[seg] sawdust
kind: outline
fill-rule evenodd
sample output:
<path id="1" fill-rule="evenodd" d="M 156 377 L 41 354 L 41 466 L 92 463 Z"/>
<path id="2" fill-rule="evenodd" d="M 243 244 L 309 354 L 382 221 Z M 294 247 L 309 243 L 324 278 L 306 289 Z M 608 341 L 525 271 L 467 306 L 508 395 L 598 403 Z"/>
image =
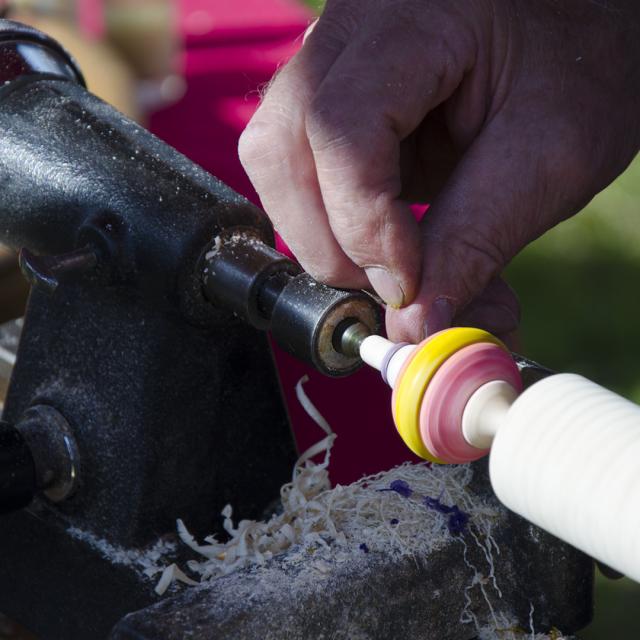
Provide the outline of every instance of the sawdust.
<path id="1" fill-rule="evenodd" d="M 196 542 L 184 522 L 178 521 L 178 536 L 196 555 L 181 568 L 175 562 L 177 543 L 166 539 L 144 550 L 123 549 L 86 531 L 72 528 L 68 533 L 90 545 L 114 564 L 127 565 L 156 583 L 157 594 L 177 590 L 179 582 L 190 586 L 216 584 L 214 606 L 222 619 L 243 621 L 242 604 L 250 601 L 252 607 L 264 607 L 264 616 L 270 615 L 273 602 L 285 592 L 291 616 L 296 616 L 296 607 L 323 594 L 349 589 L 351 584 L 373 584 L 393 566 L 396 574 L 401 567 L 428 565 L 435 553 L 449 545 L 458 545 L 466 571 L 460 582 L 460 605 L 452 609 L 452 621 L 474 630 L 480 640 L 563 640 L 561 633 L 546 635 L 534 632 L 532 606 L 528 630 L 518 629 L 514 617 L 501 609 L 502 593 L 494 572 L 500 551 L 492 533 L 500 525 L 505 513 L 495 502 L 486 502 L 472 489 L 473 469 L 470 465 L 442 466 L 406 463 L 387 471 L 366 477 L 353 484 L 331 488 L 327 472 L 336 435 L 305 394 L 302 380 L 295 389 L 302 405 L 324 432 L 324 437 L 301 456 L 295 464 L 291 481 L 281 488 L 282 510 L 263 522 L 244 520 L 234 523 L 232 506 L 227 505 L 221 513 L 228 541 L 212 536 Z M 200 589 L 188 588 L 183 596 L 197 599 Z M 348 622 L 344 637 L 359 637 Z M 439 590 L 430 586 L 430 599 L 437 601 Z"/>
<path id="2" fill-rule="evenodd" d="M 553 637 L 534 633 L 532 618 L 530 633 L 519 631 L 508 615 L 494 609 L 494 602 L 500 600 L 502 594 L 496 581 L 494 556 L 500 552 L 491 532 L 502 516 L 495 506 L 483 503 L 469 488 L 473 473 L 471 466 L 436 466 L 406 463 L 387 471 L 366 477 L 351 485 L 330 487 L 328 471 L 332 447 L 336 436 L 302 389 L 303 378 L 296 389 L 299 400 L 307 412 L 325 432 L 325 437 L 301 456 L 295 465 L 292 480 L 281 489 L 282 511 L 265 522 L 243 520 L 234 524 L 232 507 L 228 505 L 222 510 L 223 526 L 230 539 L 224 542 L 210 535 L 201 543 L 196 541 L 182 521 L 178 521 L 178 536 L 201 558 L 188 561 L 187 567 L 200 583 L 207 583 L 246 568 L 263 575 L 260 591 L 285 581 L 289 590 L 307 588 L 324 576 L 329 577 L 342 565 L 347 566 L 360 553 L 380 554 L 387 559 L 409 557 L 420 562 L 452 540 L 461 545 L 463 559 L 470 572 L 471 578 L 464 595 L 466 603 L 460 614 L 460 623 L 474 625 L 481 640 L 549 639 Z M 478 589 L 489 610 L 490 628 L 481 626 L 473 610 L 471 593 Z M 173 564 L 165 570 L 156 590 L 161 593 L 175 580 L 192 580 L 184 574 L 177 575 Z M 469 560 L 467 540 L 479 548 L 487 565 L 481 570 Z"/>
<path id="3" fill-rule="evenodd" d="M 217 235 L 214 239 L 212 248 L 205 255 L 205 260 L 210 260 L 217 256 L 222 246 L 222 239 Z"/>
<path id="4" fill-rule="evenodd" d="M 232 507 L 228 504 L 222 512 L 224 529 L 231 536 L 227 542 L 221 542 L 214 536 L 208 536 L 201 545 L 191 535 L 182 521 L 177 522 L 180 539 L 205 559 L 191 561 L 187 567 L 206 581 L 251 565 L 263 565 L 272 558 L 296 545 L 312 546 L 332 552 L 362 550 L 385 553 L 390 556 L 425 556 L 451 540 L 450 515 L 442 511 L 451 504 L 469 520 L 469 527 L 475 529 L 474 538 L 490 558 L 493 541 L 491 529 L 499 514 L 496 510 L 475 501 L 466 489 L 473 475 L 471 466 L 432 467 L 428 464 L 405 463 L 391 470 L 366 477 L 350 485 L 331 488 L 328 473 L 331 451 L 336 435 L 302 391 L 302 380 L 297 387 L 298 398 L 309 414 L 325 432 L 325 437 L 301 456 L 295 464 L 292 481 L 281 488 L 282 511 L 266 522 L 243 520 L 234 525 Z M 322 462 L 313 462 L 317 456 L 323 456 Z"/>
<path id="5" fill-rule="evenodd" d="M 70 536 L 83 542 L 93 548 L 113 564 L 126 566 L 136 569 L 148 578 L 152 578 L 161 572 L 167 572 L 166 562 L 168 557 L 175 553 L 178 547 L 176 540 L 161 539 L 151 546 L 143 550 L 125 548 L 112 544 L 106 540 L 95 535 L 90 532 L 84 531 L 75 527 L 70 527 L 67 532 Z M 174 575 L 174 579 L 178 580 L 180 576 Z"/>
<path id="6" fill-rule="evenodd" d="M 214 237 L 212 247 L 205 255 L 205 260 L 211 260 L 217 256 L 223 247 L 227 248 L 231 248 L 251 246 L 254 247 L 262 244 L 261 240 L 253 233 L 243 230 L 239 230 L 224 236 L 219 235 Z"/>
<path id="7" fill-rule="evenodd" d="M 283 511 L 265 522 L 243 520 L 234 525 L 230 505 L 223 510 L 224 528 L 231 537 L 228 542 L 220 542 L 213 536 L 206 537 L 205 544 L 197 544 L 182 522 L 178 522 L 178 532 L 182 540 L 205 559 L 191 562 L 187 565 L 205 581 L 253 565 L 262 565 L 272 558 L 296 545 L 301 545 L 319 550 L 380 552 L 392 556 L 424 556 L 451 541 L 447 515 L 428 509 L 423 498 L 436 496 L 441 504 L 457 504 L 470 518 L 470 526 L 478 529 L 478 540 L 491 538 L 492 519 L 497 519 L 500 514 L 483 504 L 474 504 L 465 489 L 472 477 L 471 468 L 431 469 L 426 465 L 404 464 L 389 471 L 364 478 L 353 485 L 330 488 L 326 469 L 333 438 L 324 438 L 318 450 L 324 449 L 325 460 L 318 464 L 308 460 L 298 466 L 294 480 L 282 488 Z M 406 497 L 390 487 L 406 486 L 411 488 L 411 495 Z"/>

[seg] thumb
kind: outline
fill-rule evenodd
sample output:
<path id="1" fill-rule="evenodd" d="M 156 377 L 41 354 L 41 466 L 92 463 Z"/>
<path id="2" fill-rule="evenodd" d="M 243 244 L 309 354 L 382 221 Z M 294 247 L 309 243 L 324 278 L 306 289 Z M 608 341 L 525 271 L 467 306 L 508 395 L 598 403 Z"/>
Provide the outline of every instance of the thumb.
<path id="1" fill-rule="evenodd" d="M 569 141 L 550 126 L 542 133 L 512 119 L 497 118 L 480 135 L 465 154 L 422 222 L 423 246 L 423 272 L 418 294 L 411 305 L 399 310 L 387 309 L 387 330 L 393 339 L 415 341 L 458 322 L 476 323 L 473 318 L 482 317 L 483 327 L 504 334 L 516 329 L 519 313 L 515 295 L 497 278 L 510 260 L 527 244 L 546 230 L 584 205 L 574 194 L 584 194 L 584 173 L 577 163 Z"/>

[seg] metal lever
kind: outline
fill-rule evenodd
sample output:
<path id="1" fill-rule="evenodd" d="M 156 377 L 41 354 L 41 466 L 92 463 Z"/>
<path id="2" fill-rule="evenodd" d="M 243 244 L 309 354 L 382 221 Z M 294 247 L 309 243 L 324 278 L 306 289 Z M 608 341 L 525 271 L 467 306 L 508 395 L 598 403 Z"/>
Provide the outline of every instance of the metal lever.
<path id="1" fill-rule="evenodd" d="M 19 264 L 22 272 L 26 278 L 32 285 L 40 288 L 51 295 L 55 292 L 60 283 L 60 277 L 70 273 L 82 273 L 94 268 L 98 263 L 98 257 L 93 249 L 85 247 L 69 253 L 55 256 L 35 255 L 26 248 L 22 248 L 19 254 Z"/>

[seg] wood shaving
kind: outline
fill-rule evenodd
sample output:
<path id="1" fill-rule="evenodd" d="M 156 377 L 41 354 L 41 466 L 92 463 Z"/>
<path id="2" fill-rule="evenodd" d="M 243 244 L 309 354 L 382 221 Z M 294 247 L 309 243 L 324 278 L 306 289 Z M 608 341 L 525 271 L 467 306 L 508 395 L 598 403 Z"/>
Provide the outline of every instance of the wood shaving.
<path id="1" fill-rule="evenodd" d="M 174 563 L 164 569 L 155 590 L 158 595 L 165 593 L 169 586 L 176 581 L 192 586 L 198 585 L 199 583 L 190 578 Z"/>
<path id="2" fill-rule="evenodd" d="M 562 635 L 550 636 L 535 633 L 532 620 L 530 633 L 519 631 L 507 615 L 494 610 L 492 600 L 503 598 L 495 577 L 494 553 L 499 554 L 499 549 L 491 531 L 503 516 L 494 506 L 484 503 L 467 489 L 474 473 L 470 465 L 438 465 L 405 463 L 390 470 L 365 477 L 350 485 L 331 488 L 328 472 L 331 450 L 337 436 L 304 391 L 305 375 L 295 387 L 298 400 L 309 415 L 324 432 L 325 437 L 302 454 L 295 463 L 291 482 L 281 488 L 282 511 L 265 522 L 242 520 L 234 525 L 232 508 L 229 504 L 222 510 L 223 528 L 231 537 L 224 543 L 211 534 L 200 544 L 180 519 L 177 524 L 179 538 L 202 558 L 188 561 L 188 569 L 203 583 L 246 567 L 263 566 L 275 556 L 286 554 L 286 562 L 311 566 L 319 577 L 330 572 L 330 560 L 337 561 L 355 553 L 383 553 L 390 556 L 423 558 L 453 540 L 445 514 L 425 507 L 425 498 L 443 505 L 455 505 L 469 517 L 467 526 L 468 538 L 482 550 L 487 567 L 482 571 L 468 560 L 466 535 L 453 537 L 461 546 L 463 561 L 470 571 L 471 579 L 465 591 L 466 603 L 459 621 L 475 625 L 479 640 L 564 640 Z M 480 589 L 493 623 L 490 628 L 480 626 L 472 610 L 469 592 L 473 589 Z M 175 581 L 194 582 L 173 564 L 164 571 L 155 591 L 161 594 Z"/>
<path id="3" fill-rule="evenodd" d="M 187 567 L 204 581 L 253 565 L 261 565 L 295 545 L 302 545 L 308 548 L 343 550 L 362 549 L 399 556 L 425 555 L 451 540 L 445 517 L 424 507 L 423 496 L 436 496 L 443 502 L 456 505 L 470 516 L 472 526 L 480 527 L 477 540 L 491 540 L 492 521 L 500 515 L 489 506 L 477 503 L 466 490 L 473 473 L 470 466 L 431 467 L 428 463 L 420 464 L 405 463 L 391 470 L 368 476 L 350 485 L 331 488 L 328 473 L 331 449 L 336 436 L 303 390 L 306 377 L 297 384 L 296 391 L 301 404 L 326 434 L 324 438 L 301 455 L 294 466 L 292 481 L 282 487 L 280 495 L 283 509 L 266 522 L 243 520 L 234 525 L 232 508 L 229 504 L 222 510 L 223 528 L 231 538 L 223 543 L 214 536 L 206 537 L 202 545 L 193 538 L 184 522 L 178 519 L 178 532 L 180 539 L 205 560 L 191 560 Z M 409 499 L 388 488 L 398 480 L 410 486 L 414 495 Z M 491 542 L 486 552 L 490 555 Z M 322 455 L 320 462 L 313 460 Z"/>

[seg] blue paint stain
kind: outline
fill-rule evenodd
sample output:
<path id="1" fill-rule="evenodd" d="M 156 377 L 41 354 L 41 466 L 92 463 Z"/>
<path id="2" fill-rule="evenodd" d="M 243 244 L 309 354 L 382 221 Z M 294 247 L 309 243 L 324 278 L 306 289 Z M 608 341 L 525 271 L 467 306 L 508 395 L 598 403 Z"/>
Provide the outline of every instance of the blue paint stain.
<path id="1" fill-rule="evenodd" d="M 447 516 L 447 527 L 451 535 L 459 535 L 464 533 L 469 520 L 469 515 L 459 509 L 456 505 L 450 506 L 443 504 L 439 498 L 434 498 L 426 495 L 423 499 L 424 504 L 427 508 L 435 511 L 443 515 Z M 405 498 L 411 497 L 414 492 L 406 481 L 398 479 L 391 482 L 388 488 L 378 490 L 381 491 L 393 491 Z M 396 525 L 400 522 L 395 518 L 390 520 L 390 524 Z M 366 545 L 359 546 L 363 551 L 368 552 L 368 549 L 365 550 Z"/>
<path id="2" fill-rule="evenodd" d="M 359 549 L 363 551 L 365 553 L 369 553 L 369 549 L 367 545 L 365 543 L 361 543 L 359 546 Z"/>
<path id="3" fill-rule="evenodd" d="M 406 498 L 409 498 L 413 493 L 413 491 L 405 480 L 393 480 L 390 484 L 388 489 L 382 489 L 379 491 L 393 491 Z"/>
<path id="4" fill-rule="evenodd" d="M 456 512 L 449 516 L 448 523 L 447 522 L 448 529 L 451 535 L 458 535 L 463 534 L 465 530 L 469 519 L 469 515 L 459 510 L 458 507 L 455 507 Z"/>
<path id="5" fill-rule="evenodd" d="M 439 499 L 426 496 L 423 501 L 426 507 L 437 512 L 448 516 L 447 521 L 447 527 L 451 535 L 459 535 L 464 532 L 469 519 L 469 515 L 462 511 L 455 505 L 449 506 L 442 503 Z"/>

